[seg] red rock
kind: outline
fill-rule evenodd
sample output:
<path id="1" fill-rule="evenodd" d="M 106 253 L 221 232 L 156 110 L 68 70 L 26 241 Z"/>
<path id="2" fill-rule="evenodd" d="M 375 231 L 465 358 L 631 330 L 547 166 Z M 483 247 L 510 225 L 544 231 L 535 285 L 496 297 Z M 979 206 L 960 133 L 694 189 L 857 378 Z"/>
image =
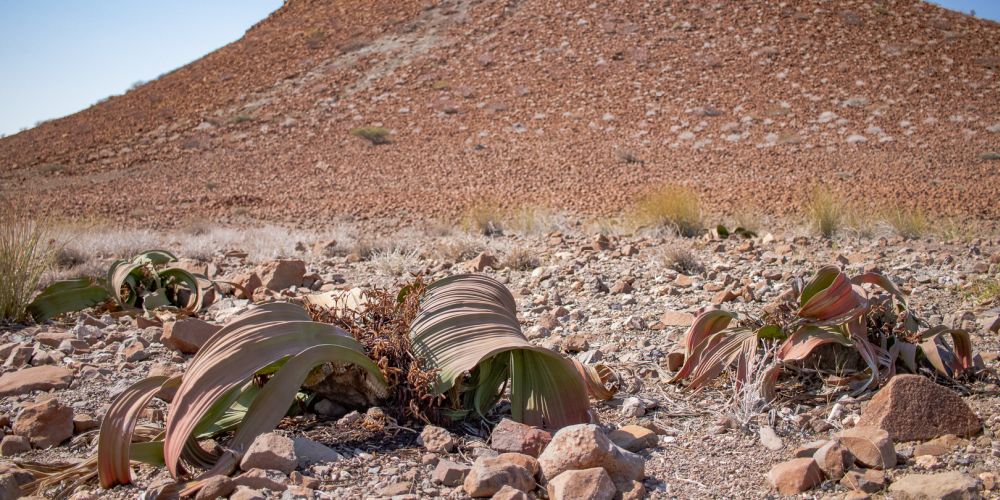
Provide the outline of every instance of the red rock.
<path id="1" fill-rule="evenodd" d="M 60 389 L 68 387 L 73 378 L 73 372 L 67 368 L 55 366 L 40 366 L 23 369 L 0 376 L 0 397 L 7 397 L 12 395 L 25 394 L 35 390 L 46 391 L 53 389 Z"/>
<path id="2" fill-rule="evenodd" d="M 186 354 L 194 354 L 213 335 L 223 327 L 195 318 L 183 318 L 165 325 L 161 341 L 166 346 Z"/>
<path id="3" fill-rule="evenodd" d="M 618 446 L 629 451 L 637 452 L 650 447 L 655 447 L 658 443 L 658 439 L 656 433 L 649 429 L 636 425 L 628 425 L 607 434 L 610 440 Z"/>
<path id="4" fill-rule="evenodd" d="M 882 490 L 885 486 L 885 474 L 880 471 L 872 469 L 864 470 L 851 470 L 846 473 L 840 481 L 841 485 L 848 489 L 860 491 L 867 493 L 874 493 Z"/>
<path id="5" fill-rule="evenodd" d="M 500 267 L 500 261 L 489 252 L 485 251 L 479 254 L 474 258 L 466 263 L 466 267 L 471 271 L 478 272 L 484 271 L 487 267 L 497 269 Z"/>
<path id="6" fill-rule="evenodd" d="M 819 484 L 823 481 L 823 474 L 818 465 L 813 458 L 796 458 L 791 460 L 777 464 L 768 472 L 767 477 L 771 486 L 783 495 L 794 495 L 806 491 Z"/>
<path id="7" fill-rule="evenodd" d="M 503 419 L 494 429 L 490 437 L 491 448 L 500 452 L 509 452 L 522 453 L 536 458 L 548 444 L 552 438 L 549 432 L 507 419 Z"/>
<path id="8" fill-rule="evenodd" d="M 262 286 L 262 282 L 257 273 L 243 273 L 235 276 L 230 280 L 239 287 L 234 294 L 235 297 L 245 299 L 252 299 L 256 290 Z"/>
<path id="9" fill-rule="evenodd" d="M 854 458 L 852 454 L 837 441 L 833 440 L 828 442 L 821 447 L 814 453 L 813 458 L 821 470 L 823 471 L 827 478 L 837 480 L 844 476 L 845 472 L 851 468 L 854 462 Z"/>
<path id="10" fill-rule="evenodd" d="M 666 326 L 685 327 L 689 326 L 693 323 L 694 315 L 681 311 L 667 311 L 660 317 L 660 321 Z"/>
<path id="11" fill-rule="evenodd" d="M 74 426 L 72 408 L 65 405 L 55 398 L 47 398 L 40 401 L 25 404 L 16 417 L 12 430 L 15 435 L 27 437 L 33 446 L 39 448 L 45 448 L 56 446 L 73 435 Z"/>
<path id="12" fill-rule="evenodd" d="M 837 434 L 840 444 L 854 456 L 856 462 L 866 467 L 884 470 L 894 467 L 897 462 L 896 453 L 892 441 L 887 432 L 879 428 L 859 425 L 853 428 L 846 429 Z"/>
<path id="13" fill-rule="evenodd" d="M 431 475 L 431 479 L 436 482 L 448 486 L 457 486 L 462 484 L 471 469 L 469 466 L 444 459 L 438 461 L 437 465 Z"/>
<path id="14" fill-rule="evenodd" d="M 549 481 L 546 488 L 550 500 L 575 500 L 579 499 L 594 500 L 612 500 L 617 492 L 615 485 L 605 470 L 599 467 L 589 469 L 565 471 Z"/>
<path id="15" fill-rule="evenodd" d="M 531 491 L 535 486 L 534 476 L 527 470 L 521 466 L 499 457 L 480 457 L 474 464 L 463 483 L 464 490 L 471 497 L 489 497 L 498 492 L 503 486 L 507 485 L 522 491 Z"/>
<path id="16" fill-rule="evenodd" d="M 950 390 L 937 384 L 925 377 L 917 375 L 897 375 L 872 398 L 861 414 L 859 425 L 878 427 L 888 432 L 894 441 L 922 441 L 948 434 L 954 434 L 958 436 L 971 436 L 978 433 L 982 428 L 982 421 L 957 394 Z"/>
<path id="17" fill-rule="evenodd" d="M 266 263 L 257 268 L 256 274 L 259 275 L 263 286 L 273 291 L 280 291 L 288 288 L 292 286 L 301 286 L 306 272 L 306 267 L 304 262 L 300 260 L 291 260 L 281 259 Z"/>
<path id="18" fill-rule="evenodd" d="M 545 449 L 538 460 L 545 478 L 551 479 L 566 471 L 601 467 L 606 470 L 616 485 L 622 485 L 634 480 L 642 480 L 645 475 L 645 462 L 641 456 L 623 449 L 612 443 L 599 427 L 589 424 L 578 424 L 562 428 L 553 436 L 553 440 Z"/>

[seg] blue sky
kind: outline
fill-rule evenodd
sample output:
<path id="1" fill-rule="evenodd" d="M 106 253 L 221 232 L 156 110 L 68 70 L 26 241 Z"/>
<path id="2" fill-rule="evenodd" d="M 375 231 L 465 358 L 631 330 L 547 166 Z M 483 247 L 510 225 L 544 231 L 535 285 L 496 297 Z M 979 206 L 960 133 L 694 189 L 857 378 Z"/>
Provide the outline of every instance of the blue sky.
<path id="1" fill-rule="evenodd" d="M 283 0 L 0 0 L 0 66 L 5 70 L 0 82 L 0 134 L 10 134 L 41 121 L 76 112 L 107 96 L 122 93 L 137 81 L 150 79 L 181 66 L 241 37 L 246 30 L 280 6 Z M 974 9 L 979 17 L 1000 20 L 1000 0 L 940 0 L 935 3 L 967 13 Z"/>

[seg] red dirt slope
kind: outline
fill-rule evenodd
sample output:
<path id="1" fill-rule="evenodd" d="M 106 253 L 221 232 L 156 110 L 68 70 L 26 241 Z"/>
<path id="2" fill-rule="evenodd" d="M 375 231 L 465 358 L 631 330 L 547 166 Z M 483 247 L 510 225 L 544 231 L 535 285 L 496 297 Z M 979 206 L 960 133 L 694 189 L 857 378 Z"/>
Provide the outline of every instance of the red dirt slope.
<path id="1" fill-rule="evenodd" d="M 337 214 L 414 218 L 450 214 L 485 198 L 512 204 L 534 203 L 595 213 L 622 210 L 643 191 L 666 181 L 693 185 L 703 192 L 709 209 L 724 210 L 745 206 L 779 214 L 796 210 L 817 181 L 872 207 L 899 204 L 988 218 L 1000 217 L 1000 163 L 984 153 L 1000 152 L 1000 26 L 914 0 L 857 1 L 847 0 L 594 1 L 544 0 L 344 1 L 291 0 L 240 40 L 159 79 L 76 114 L 0 140 L 2 194 L 44 212 L 162 223 L 191 212 L 215 218 L 244 213 L 264 219 L 320 223 Z M 391 144 L 374 146 L 348 133 L 353 127 L 380 125 L 392 130 Z"/>

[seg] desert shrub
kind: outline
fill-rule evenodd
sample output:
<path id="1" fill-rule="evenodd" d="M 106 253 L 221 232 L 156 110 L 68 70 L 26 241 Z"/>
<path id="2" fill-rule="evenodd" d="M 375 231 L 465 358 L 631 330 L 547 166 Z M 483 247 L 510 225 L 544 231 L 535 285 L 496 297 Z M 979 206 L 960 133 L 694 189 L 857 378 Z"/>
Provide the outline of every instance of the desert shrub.
<path id="1" fill-rule="evenodd" d="M 1000 278 L 982 278 L 971 283 L 965 292 L 967 298 L 979 304 L 995 302 L 1000 298 Z"/>
<path id="2" fill-rule="evenodd" d="M 377 272 L 384 275 L 396 277 L 408 274 L 415 274 L 420 266 L 420 256 L 418 251 L 412 250 L 408 251 L 400 248 L 394 248 L 387 250 L 376 250 L 372 252 L 369 260 Z"/>
<path id="3" fill-rule="evenodd" d="M 54 265 L 59 247 L 49 242 L 49 234 L 43 223 L 30 220 L 9 205 L 0 203 L 0 321 L 9 322 L 20 322 L 27 319 L 27 307 L 44 274 Z"/>
<path id="4" fill-rule="evenodd" d="M 845 211 L 842 201 L 827 189 L 818 186 L 813 192 L 812 196 L 807 205 L 807 214 L 813 228 L 817 233 L 826 238 L 831 238 L 842 227 Z"/>
<path id="5" fill-rule="evenodd" d="M 431 246 L 431 253 L 436 259 L 454 263 L 469 260 L 488 248 L 484 240 L 480 237 L 473 236 L 465 233 L 437 238 Z"/>
<path id="6" fill-rule="evenodd" d="M 462 224 L 467 230 L 481 234 L 485 236 L 503 235 L 503 228 L 504 213 L 501 207 L 497 204 L 493 202 L 482 202 L 473 206 L 466 211 Z"/>
<path id="7" fill-rule="evenodd" d="M 518 245 L 511 248 L 504 256 L 503 265 L 515 270 L 524 271 L 534 269 L 540 265 L 540 261 L 536 254 L 528 247 L 522 245 Z"/>
<path id="8" fill-rule="evenodd" d="M 933 232 L 946 241 L 969 242 L 980 234 L 978 227 L 977 229 L 971 221 L 950 217 L 944 217 L 934 221 L 933 227 Z"/>
<path id="9" fill-rule="evenodd" d="M 673 185 L 668 185 L 643 197 L 637 204 L 635 212 L 635 218 L 639 225 L 644 225 L 669 229 L 682 236 L 691 237 L 700 234 L 704 229 L 704 222 L 698 194 L 692 189 L 688 187 Z"/>
<path id="10" fill-rule="evenodd" d="M 876 218 L 872 216 L 870 211 L 859 207 L 852 207 L 849 209 L 844 209 L 843 214 L 843 227 L 849 229 L 855 236 L 863 238 L 871 238 L 876 235 L 878 228 L 878 222 Z"/>
<path id="11" fill-rule="evenodd" d="M 920 238 L 930 230 L 930 223 L 924 213 L 918 210 L 899 209 L 895 209 L 885 215 L 885 220 L 893 229 L 896 234 L 906 239 L 913 239 Z"/>
<path id="12" fill-rule="evenodd" d="M 527 235 L 545 234 L 554 231 L 559 230 L 561 225 L 559 217 L 547 209 L 535 206 L 523 206 L 512 211 L 504 220 L 503 225 L 518 234 Z"/>
<path id="13" fill-rule="evenodd" d="M 686 248 L 679 245 L 674 245 L 665 249 L 660 255 L 660 263 L 664 266 L 684 274 L 696 274 L 701 272 L 705 269 L 693 252 Z"/>
<path id="14" fill-rule="evenodd" d="M 365 127 L 358 127 L 350 130 L 350 134 L 368 141 L 374 145 L 380 145 L 389 143 L 389 130 L 383 127 L 371 126 L 367 126 Z"/>

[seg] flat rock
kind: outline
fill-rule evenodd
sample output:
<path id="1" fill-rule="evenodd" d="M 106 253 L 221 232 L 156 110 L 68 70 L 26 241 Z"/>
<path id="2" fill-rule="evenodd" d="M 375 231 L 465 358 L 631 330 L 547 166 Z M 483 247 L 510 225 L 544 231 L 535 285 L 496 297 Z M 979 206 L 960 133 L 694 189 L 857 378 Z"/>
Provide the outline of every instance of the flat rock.
<path id="1" fill-rule="evenodd" d="M 889 435 L 885 430 L 868 426 L 858 426 L 853 428 L 845 429 L 836 435 L 841 444 L 854 456 L 856 462 L 866 467 L 885 470 L 894 467 L 897 462 L 895 449 Z"/>
<path id="2" fill-rule="evenodd" d="M 236 486 L 230 477 L 219 474 L 211 477 L 205 480 L 202 487 L 195 496 L 195 500 L 213 500 L 228 497 L 235 490 Z"/>
<path id="3" fill-rule="evenodd" d="M 606 470 L 616 485 L 622 485 L 634 480 L 641 481 L 645 475 L 644 461 L 641 456 L 623 449 L 613 443 L 598 426 L 590 424 L 580 424 L 564 427 L 555 434 L 552 441 L 539 457 L 538 461 L 541 467 L 543 476 L 549 480 L 568 470 L 579 470 L 600 467 Z"/>
<path id="4" fill-rule="evenodd" d="M 323 463 L 336 462 L 342 459 L 340 454 L 333 449 L 323 444 L 304 437 L 296 437 L 292 439 L 294 452 L 298 467 L 303 469 L 315 463 Z"/>
<path id="5" fill-rule="evenodd" d="M 233 484 L 237 486 L 237 492 L 241 486 L 256 490 L 260 490 L 264 489 L 276 491 L 285 491 L 289 482 L 287 475 L 277 470 L 253 468 L 242 474 L 233 478 Z"/>
<path id="6" fill-rule="evenodd" d="M 167 323 L 164 327 L 161 342 L 166 346 L 186 354 L 195 354 L 213 334 L 219 331 L 223 327 L 195 318 L 184 318 L 173 322 Z"/>
<path id="7" fill-rule="evenodd" d="M 888 491 L 894 500 L 929 500 L 933 499 L 950 500 L 971 500 L 981 498 L 978 479 L 962 472 L 952 471 L 933 474 L 910 474 L 897 478 L 890 486 Z"/>
<path id="8" fill-rule="evenodd" d="M 608 433 L 609 439 L 618 446 L 632 452 L 637 452 L 650 447 L 655 447 L 658 442 L 658 438 L 655 432 L 642 426 L 634 425 L 628 425 Z"/>
<path id="9" fill-rule="evenodd" d="M 782 495 L 794 495 L 805 491 L 823 482 L 823 473 L 813 458 L 796 458 L 791 460 L 777 464 L 768 472 L 767 477 L 769 484 Z"/>
<path id="10" fill-rule="evenodd" d="M 0 376 L 0 397 L 6 397 L 14 395 L 26 394 L 32 391 L 48 391 L 54 389 L 62 389 L 68 387 L 74 376 L 72 371 L 63 367 L 47 365 L 23 369 Z"/>
<path id="11" fill-rule="evenodd" d="M 947 434 L 954 434 L 958 436 L 973 436 L 982 430 L 982 421 L 956 393 L 922 376 L 916 375 L 897 375 L 875 395 L 862 412 L 859 425 L 876 427 L 887 431 L 894 441 L 921 441 L 935 438 Z"/>
<path id="12" fill-rule="evenodd" d="M 838 480 L 844 476 L 845 472 L 850 469 L 854 462 L 854 458 L 850 451 L 843 447 L 837 440 L 827 442 L 814 453 L 813 458 L 828 479 Z"/>
<path id="13" fill-rule="evenodd" d="M 429 425 L 424 428 L 419 437 L 418 443 L 423 445 L 428 451 L 436 453 L 448 453 L 454 450 L 457 442 L 450 432 L 443 428 L 431 425 Z"/>
<path id="14" fill-rule="evenodd" d="M 880 471 L 872 469 L 867 469 L 861 470 L 855 469 L 846 472 L 840 481 L 841 485 L 850 490 L 859 491 L 866 493 L 874 493 L 883 489 L 886 483 L 885 474 Z"/>
<path id="15" fill-rule="evenodd" d="M 617 488 L 605 470 L 599 467 L 581 470 L 566 470 L 548 482 L 546 489 L 550 500 L 612 500 L 617 492 Z"/>
<path id="16" fill-rule="evenodd" d="M 531 497 L 526 493 L 520 490 L 515 489 L 509 485 L 504 485 L 498 492 L 494 494 L 491 500 L 531 500 L 535 497 Z"/>
<path id="17" fill-rule="evenodd" d="M 295 469 L 298 463 L 293 440 L 272 432 L 259 435 L 249 447 L 240 462 L 240 468 L 245 471 L 256 469 L 274 470 L 279 471 L 287 475 Z"/>
<path id="18" fill-rule="evenodd" d="M 433 481 L 450 487 L 462 485 L 472 467 L 452 461 L 443 459 L 438 461 L 437 465 L 431 475 Z"/>
<path id="19" fill-rule="evenodd" d="M 521 453 L 537 457 L 553 438 L 549 432 L 508 419 L 503 419 L 493 430 L 490 437 L 491 448 L 500 452 L 510 452 Z"/>
<path id="20" fill-rule="evenodd" d="M 680 311 L 666 311 L 660 316 L 660 321 L 664 326 L 683 327 L 689 326 L 693 323 L 694 317 L 691 313 Z"/>
<path id="21" fill-rule="evenodd" d="M 925 456 L 938 456 L 943 455 L 960 446 L 964 446 L 969 442 L 952 434 L 948 434 L 914 446 L 914 457 Z"/>
<path id="22" fill-rule="evenodd" d="M 56 446 L 73 435 L 73 409 L 65 405 L 55 398 L 49 398 L 24 405 L 15 419 L 12 429 L 14 434 L 27 437 L 33 446 L 39 448 L 46 448 Z"/>
<path id="23" fill-rule="evenodd" d="M 26 452 L 31 450 L 31 445 L 29 440 L 26 436 L 10 435 L 6 435 L 0 441 L 0 456 L 11 456 Z"/>

